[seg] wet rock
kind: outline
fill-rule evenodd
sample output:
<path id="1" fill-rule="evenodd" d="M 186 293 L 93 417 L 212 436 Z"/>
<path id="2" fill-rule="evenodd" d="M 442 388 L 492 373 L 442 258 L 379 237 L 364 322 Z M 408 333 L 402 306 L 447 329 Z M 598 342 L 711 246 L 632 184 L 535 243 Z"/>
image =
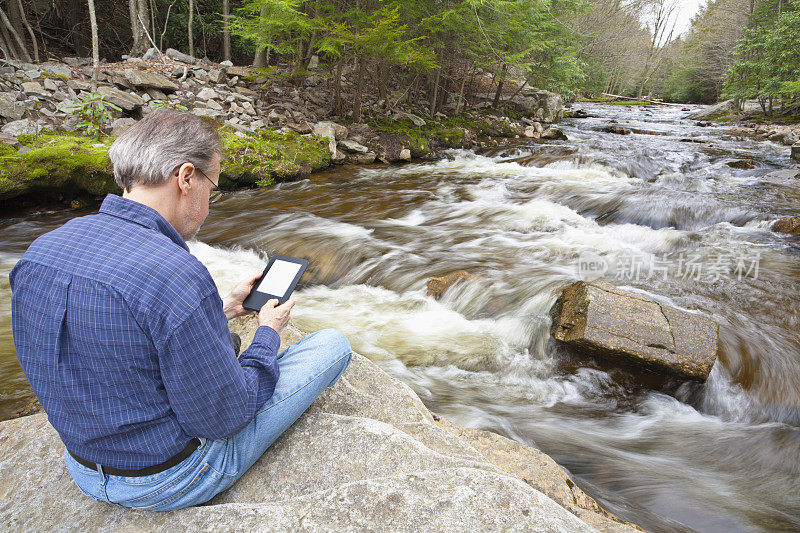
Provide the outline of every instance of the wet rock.
<path id="1" fill-rule="evenodd" d="M 377 155 L 373 152 L 369 151 L 365 153 L 358 153 L 348 154 L 347 158 L 354 163 L 359 164 L 371 164 L 375 162 Z"/>
<path id="2" fill-rule="evenodd" d="M 537 132 L 535 127 L 533 126 L 527 126 L 524 131 L 524 136 L 528 138 L 539 138 L 540 134 L 541 133 Z"/>
<path id="3" fill-rule="evenodd" d="M 772 227 L 772 230 L 776 232 L 783 233 L 795 236 L 800 235 L 800 216 L 791 216 L 782 218 L 775 222 Z"/>
<path id="4" fill-rule="evenodd" d="M 549 126 L 540 134 L 540 138 L 544 139 L 559 140 L 567 140 L 567 136 L 558 128 L 553 126 Z"/>
<path id="5" fill-rule="evenodd" d="M 22 119 L 7 123 L 2 128 L 2 132 L 15 137 L 24 134 L 36 134 L 41 130 L 41 126 L 36 121 L 29 119 Z"/>
<path id="6" fill-rule="evenodd" d="M 105 95 L 107 100 L 123 109 L 127 111 L 131 111 L 144 105 L 144 101 L 137 95 L 125 92 L 113 87 L 107 86 L 100 86 L 98 89 L 98 93 Z"/>
<path id="7" fill-rule="evenodd" d="M 227 60 L 220 62 L 220 65 L 227 67 L 232 67 L 234 66 L 232 62 L 228 60 Z"/>
<path id="8" fill-rule="evenodd" d="M 642 367 L 684 379 L 703 381 L 708 377 L 716 359 L 718 335 L 718 324 L 702 315 L 686 312 L 657 302 L 647 297 L 619 289 L 608 283 L 600 280 L 591 282 L 578 281 L 565 288 L 549 312 L 553 320 L 551 331 L 553 337 L 580 353 L 586 353 L 610 362 Z"/>
<path id="9" fill-rule="evenodd" d="M 726 165 L 732 168 L 749 170 L 757 167 L 757 163 L 750 159 L 745 159 L 747 160 L 742 160 L 727 162 Z"/>
<path id="10" fill-rule="evenodd" d="M 338 142 L 338 147 L 348 152 L 355 153 L 364 153 L 368 152 L 368 148 L 353 140 L 349 139 L 343 139 Z"/>
<path id="11" fill-rule="evenodd" d="M 433 297 L 439 300 L 447 290 L 454 285 L 459 282 L 466 280 L 474 279 L 474 276 L 465 271 L 454 271 L 442 277 L 433 278 L 427 282 L 427 296 Z"/>
<path id="12" fill-rule="evenodd" d="M 617 125 L 612 125 L 605 127 L 602 131 L 609 133 L 621 135 L 628 135 L 632 133 L 630 129 Z"/>
<path id="13" fill-rule="evenodd" d="M 178 85 L 164 76 L 155 72 L 129 69 L 125 69 L 125 76 L 132 85 L 138 89 L 146 88 L 150 88 L 162 91 L 172 92 L 178 90 Z"/>
<path id="14" fill-rule="evenodd" d="M 800 142 L 798 142 L 793 145 L 792 144 L 790 156 L 793 160 L 800 161 Z"/>
<path id="15" fill-rule="evenodd" d="M 167 57 L 174 60 L 193 65 L 197 63 L 197 59 L 172 48 L 168 48 L 165 53 Z"/>
<path id="16" fill-rule="evenodd" d="M 0 116 L 7 119 L 18 120 L 22 118 L 26 109 L 22 103 L 17 101 L 14 94 L 7 92 L 0 92 Z"/>
<path id="17" fill-rule="evenodd" d="M 581 109 L 579 109 L 574 111 L 570 114 L 571 118 L 580 118 L 578 119 L 590 118 L 591 115 L 585 111 Z"/>

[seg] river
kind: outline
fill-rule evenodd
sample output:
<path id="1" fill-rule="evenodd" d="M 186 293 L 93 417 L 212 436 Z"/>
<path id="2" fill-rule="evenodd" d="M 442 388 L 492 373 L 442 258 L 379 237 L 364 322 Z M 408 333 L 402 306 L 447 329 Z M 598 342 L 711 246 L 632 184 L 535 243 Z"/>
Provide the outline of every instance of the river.
<path id="1" fill-rule="evenodd" d="M 499 147 L 449 152 L 444 160 L 387 167 L 338 168 L 269 189 L 238 192 L 216 203 L 191 249 L 207 266 L 224 294 L 241 278 L 261 269 L 268 255 L 281 253 L 309 258 L 312 264 L 297 295 L 292 322 L 305 331 L 334 326 L 346 334 L 357 351 L 412 387 L 430 409 L 462 425 L 492 430 L 542 449 L 575 475 L 580 485 L 613 512 L 652 531 L 756 531 L 800 529 L 800 319 L 797 287 L 800 280 L 800 244 L 768 230 L 775 218 L 800 213 L 800 187 L 788 181 L 761 179 L 765 173 L 791 166 L 787 147 L 738 135 L 722 126 L 701 127 L 681 118 L 687 112 L 676 107 L 649 108 L 576 103 L 593 117 L 562 122 L 568 141 L 506 140 Z M 590 359 L 566 353 L 550 341 L 548 312 L 561 287 L 587 273 L 580 268 L 587 257 L 605 264 L 607 281 L 677 307 L 703 313 L 720 324 L 720 356 L 706 384 L 657 379 L 645 372 L 605 366 Z M 0 219 L 0 410 L 8 412 L 32 395 L 15 360 L 11 332 L 8 273 L 33 238 L 95 208 L 82 211 L 54 211 Z M 474 276 L 436 300 L 425 296 L 428 278 L 464 269 Z M 648 133 L 617 135 L 599 131 L 613 121 Z M 749 160 L 752 169 L 732 169 L 727 162 Z"/>

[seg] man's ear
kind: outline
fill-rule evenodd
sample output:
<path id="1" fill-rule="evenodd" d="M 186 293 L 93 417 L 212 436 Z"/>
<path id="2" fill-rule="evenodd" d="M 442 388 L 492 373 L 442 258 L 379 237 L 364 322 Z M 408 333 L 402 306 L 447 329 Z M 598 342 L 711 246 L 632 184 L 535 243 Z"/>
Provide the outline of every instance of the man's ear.
<path id="1" fill-rule="evenodd" d="M 192 163 L 187 162 L 182 164 L 176 171 L 177 177 L 177 185 L 181 194 L 187 196 L 190 194 L 192 186 L 191 177 L 194 172 L 194 167 Z"/>

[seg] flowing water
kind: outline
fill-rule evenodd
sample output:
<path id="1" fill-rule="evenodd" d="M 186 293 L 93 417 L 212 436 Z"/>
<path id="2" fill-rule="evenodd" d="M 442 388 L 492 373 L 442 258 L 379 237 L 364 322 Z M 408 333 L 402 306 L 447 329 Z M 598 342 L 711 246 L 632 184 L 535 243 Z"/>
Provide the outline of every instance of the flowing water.
<path id="1" fill-rule="evenodd" d="M 492 430 L 544 450 L 570 471 L 587 491 L 618 515 L 655 531 L 747 531 L 800 529 L 800 317 L 797 284 L 800 279 L 800 242 L 768 231 L 772 220 L 800 212 L 800 188 L 790 179 L 762 179 L 763 174 L 790 166 L 787 147 L 735 135 L 722 127 L 701 127 L 680 118 L 687 113 L 673 106 L 655 109 L 579 104 L 596 118 L 567 120 L 561 125 L 570 140 L 540 143 L 518 138 L 486 150 L 448 152 L 445 159 L 430 163 L 338 169 L 267 190 L 241 191 L 216 204 L 191 249 L 209 268 L 223 294 L 246 275 L 261 269 L 268 255 L 276 252 L 309 258 L 312 264 L 297 295 L 292 321 L 305 331 L 334 326 L 347 335 L 354 348 L 412 387 L 430 409 L 462 425 Z M 706 384 L 682 382 L 634 370 L 611 367 L 564 351 L 550 341 L 548 312 L 561 287 L 588 273 L 587 263 L 602 265 L 599 273 L 610 282 L 668 304 L 707 315 L 720 324 L 720 356 Z M 0 400 L 7 411 L 31 394 L 15 360 L 11 335 L 7 274 L 34 237 L 86 212 L 46 212 L 1 220 Z M 427 279 L 461 269 L 473 275 L 437 300 L 426 296 Z M 623 136 L 599 131 L 613 120 L 644 132 Z M 726 164 L 747 159 L 754 168 L 737 170 Z"/>

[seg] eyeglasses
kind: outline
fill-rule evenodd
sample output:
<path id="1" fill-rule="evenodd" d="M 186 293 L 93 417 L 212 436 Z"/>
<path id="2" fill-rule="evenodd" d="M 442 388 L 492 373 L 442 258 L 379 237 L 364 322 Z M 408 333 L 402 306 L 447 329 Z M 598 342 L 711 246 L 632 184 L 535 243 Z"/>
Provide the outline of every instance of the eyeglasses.
<path id="1" fill-rule="evenodd" d="M 195 165 L 195 169 L 199 172 L 215 187 L 211 191 L 209 198 L 209 204 L 215 203 L 217 201 L 225 195 L 226 191 L 221 190 L 210 178 L 197 167 Z"/>

